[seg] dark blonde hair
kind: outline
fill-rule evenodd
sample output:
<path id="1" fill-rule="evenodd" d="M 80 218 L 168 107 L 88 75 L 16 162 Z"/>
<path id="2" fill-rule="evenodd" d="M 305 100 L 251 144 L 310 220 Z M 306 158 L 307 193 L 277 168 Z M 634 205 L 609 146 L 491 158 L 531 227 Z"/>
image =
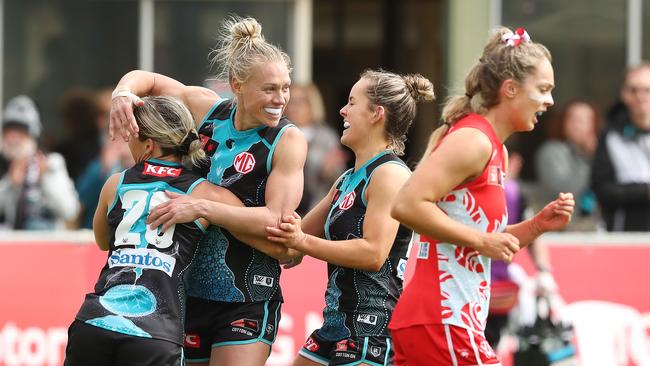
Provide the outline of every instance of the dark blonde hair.
<path id="1" fill-rule="evenodd" d="M 503 35 L 514 32 L 504 27 L 500 27 L 495 30 L 485 46 L 482 54 L 478 61 L 472 66 L 465 79 L 465 95 L 455 95 L 448 98 L 442 112 L 443 125 L 434 131 L 430 138 L 429 145 L 426 150 L 425 156 L 431 152 L 439 140 L 456 121 L 471 113 L 483 114 L 489 109 L 499 104 L 500 100 L 500 87 L 504 81 L 511 79 L 521 83 L 528 76 L 534 73 L 540 59 L 545 58 L 552 62 L 551 54 L 544 45 L 529 40 L 523 41 L 515 46 L 507 44 L 502 39 Z"/>
<path id="2" fill-rule="evenodd" d="M 180 157 L 184 165 L 192 164 L 197 165 L 205 158 L 192 115 L 182 102 L 173 97 L 161 96 L 149 96 L 142 98 L 144 105 L 134 107 L 133 112 L 139 128 L 139 140 L 143 141 L 150 138 L 158 144 L 162 151 L 163 155 L 175 155 Z"/>
<path id="3" fill-rule="evenodd" d="M 242 83 L 246 82 L 250 76 L 252 67 L 260 63 L 279 62 L 284 63 L 290 72 L 291 65 L 289 56 L 278 47 L 266 42 L 262 34 L 262 27 L 256 19 L 248 17 L 243 18 L 232 16 L 223 23 L 217 47 L 210 53 L 211 65 L 219 65 L 219 79 L 228 80 L 232 78 Z"/>
<path id="4" fill-rule="evenodd" d="M 386 116 L 385 132 L 390 144 L 391 149 L 398 155 L 403 155 L 405 146 L 406 134 L 416 116 L 417 108 L 416 103 L 422 101 L 431 101 L 435 99 L 433 84 L 426 78 L 419 74 L 401 75 L 381 70 L 366 70 L 360 76 L 369 82 L 366 92 L 371 107 L 380 106 L 384 107 Z"/>

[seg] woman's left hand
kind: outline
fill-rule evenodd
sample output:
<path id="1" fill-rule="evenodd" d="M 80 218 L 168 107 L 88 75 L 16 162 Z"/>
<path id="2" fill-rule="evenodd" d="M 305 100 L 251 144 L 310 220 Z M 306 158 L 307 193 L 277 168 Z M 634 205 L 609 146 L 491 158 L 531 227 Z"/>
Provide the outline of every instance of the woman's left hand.
<path id="1" fill-rule="evenodd" d="M 533 224 L 540 234 L 545 232 L 562 230 L 570 221 L 575 205 L 575 201 L 572 193 L 559 193 L 558 198 L 545 206 L 533 219 Z"/>
<path id="2" fill-rule="evenodd" d="M 266 226 L 266 230 L 268 234 L 267 238 L 269 241 L 282 244 L 289 248 L 297 249 L 298 246 L 305 240 L 307 235 L 301 230 L 301 217 L 295 212 L 291 215 L 283 216 L 281 224 L 277 227 Z"/>
<path id="3" fill-rule="evenodd" d="M 156 228 L 162 225 L 161 233 L 163 233 L 170 227 L 178 223 L 184 223 L 191 222 L 201 217 L 199 205 L 197 204 L 199 200 L 193 198 L 188 195 L 183 195 L 165 190 L 166 195 L 171 199 L 156 206 L 151 210 L 147 219 L 147 224 L 154 228 Z"/>

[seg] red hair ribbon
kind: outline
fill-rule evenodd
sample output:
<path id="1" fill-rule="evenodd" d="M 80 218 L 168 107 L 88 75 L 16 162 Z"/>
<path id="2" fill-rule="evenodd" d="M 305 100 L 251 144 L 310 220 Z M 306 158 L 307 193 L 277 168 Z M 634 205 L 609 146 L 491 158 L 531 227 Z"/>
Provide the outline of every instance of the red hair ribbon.
<path id="1" fill-rule="evenodd" d="M 531 38 L 530 37 L 524 28 L 520 27 L 521 28 L 517 28 L 515 32 L 508 32 L 502 35 L 501 39 L 504 44 L 515 47 L 524 42 L 530 42 Z"/>

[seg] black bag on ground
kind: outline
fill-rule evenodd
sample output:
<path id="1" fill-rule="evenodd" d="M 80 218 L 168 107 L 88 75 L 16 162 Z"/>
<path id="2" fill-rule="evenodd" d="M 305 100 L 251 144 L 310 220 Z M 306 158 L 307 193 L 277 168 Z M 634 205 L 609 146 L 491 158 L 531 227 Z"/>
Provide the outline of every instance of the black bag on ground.
<path id="1" fill-rule="evenodd" d="M 555 323 L 549 315 L 550 311 L 546 311 L 547 316 L 540 315 L 540 304 L 543 304 L 550 308 L 550 301 L 545 297 L 541 297 L 537 299 L 537 317 L 535 323 L 531 326 L 520 328 L 517 332 L 519 344 L 518 350 L 514 353 L 514 366 L 577 366 L 576 350 L 572 342 L 574 333 L 571 325 L 561 322 Z"/>

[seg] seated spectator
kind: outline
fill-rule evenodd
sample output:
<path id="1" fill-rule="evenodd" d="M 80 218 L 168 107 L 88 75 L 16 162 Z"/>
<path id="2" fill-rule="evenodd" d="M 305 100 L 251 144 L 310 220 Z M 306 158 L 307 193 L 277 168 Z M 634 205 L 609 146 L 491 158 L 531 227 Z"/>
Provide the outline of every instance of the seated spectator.
<path id="1" fill-rule="evenodd" d="M 650 231 L 650 63 L 643 63 L 627 70 L 620 96 L 622 104 L 613 109 L 608 116 L 607 129 L 600 137 L 592 167 L 591 184 L 601 206 L 603 219 L 608 231 Z"/>
<path id="2" fill-rule="evenodd" d="M 308 142 L 308 152 L 304 170 L 305 181 L 303 198 L 296 211 L 302 215 L 318 203 L 318 200 L 326 195 L 333 184 L 346 168 L 347 154 L 341 147 L 338 134 L 329 126 L 325 122 L 325 112 L 321 95 L 317 87 L 313 84 L 291 85 L 291 98 L 285 112 L 288 118 L 301 129 Z"/>
<path id="3" fill-rule="evenodd" d="M 597 143 L 597 135 L 601 124 L 599 115 L 595 107 L 587 102 L 579 100 L 575 100 L 570 102 L 563 107 L 555 120 L 549 125 L 548 134 L 549 140 L 544 143 L 536 155 L 536 169 L 542 202 L 550 201 L 560 192 L 572 192 L 576 198 L 578 214 L 567 227 L 568 230 L 595 230 L 597 223 L 596 215 L 597 211 L 595 196 L 589 186 L 591 164 Z"/>
<path id="4" fill-rule="evenodd" d="M 18 96 L 8 101 L 2 120 L 2 147 L 0 161 L 0 227 L 21 230 L 50 230 L 63 227 L 65 222 L 75 218 L 79 209 L 77 194 L 67 171 L 65 162 L 61 155 L 54 153 L 46 154 L 38 149 L 38 140 L 41 130 L 41 124 L 39 114 L 33 101 L 28 96 Z"/>

